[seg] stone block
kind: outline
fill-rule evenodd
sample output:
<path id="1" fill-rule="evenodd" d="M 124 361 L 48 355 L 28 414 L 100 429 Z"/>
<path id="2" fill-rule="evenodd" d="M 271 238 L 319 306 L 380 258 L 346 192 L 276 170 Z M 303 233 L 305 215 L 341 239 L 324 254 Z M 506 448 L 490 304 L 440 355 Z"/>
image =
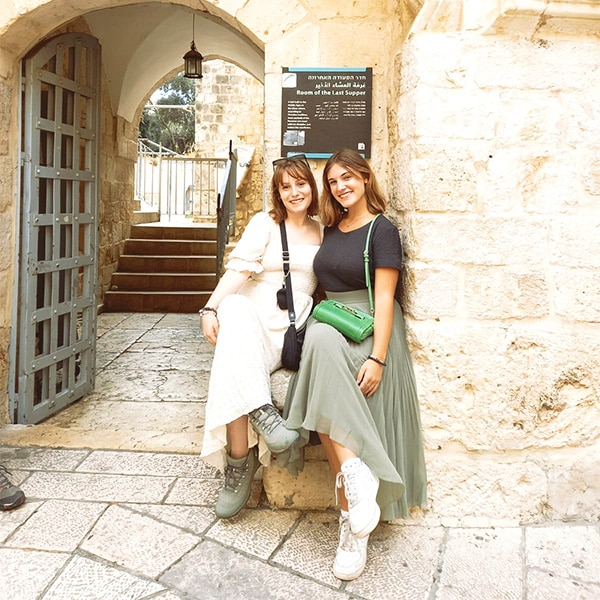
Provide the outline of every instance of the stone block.
<path id="1" fill-rule="evenodd" d="M 549 287 L 544 272 L 531 270 L 497 267 L 472 267 L 465 270 L 465 307 L 469 318 L 485 319 L 543 317 L 548 315 L 550 311 L 549 300 Z"/>
<path id="2" fill-rule="evenodd" d="M 552 510 L 551 518 L 573 521 L 582 521 L 589 520 L 597 522 L 600 518 L 600 444 L 596 444 L 595 447 L 585 449 L 572 458 L 568 456 L 558 460 L 553 460 L 548 469 L 548 503 Z"/>
<path id="3" fill-rule="evenodd" d="M 268 11 L 265 11 L 264 3 L 260 0 L 254 0 L 247 3 L 237 11 L 236 17 L 245 24 L 249 31 L 255 31 L 260 38 L 264 42 L 279 38 L 283 33 L 293 29 L 296 23 L 302 22 L 307 16 L 306 8 L 299 3 L 287 3 L 271 4 Z"/>
<path id="4" fill-rule="evenodd" d="M 469 451 L 529 451 L 587 447 L 597 439 L 597 426 L 600 410 L 597 398 L 600 344 L 597 332 L 590 331 L 587 335 L 576 326 L 570 331 L 562 324 L 557 328 L 544 329 L 534 322 L 528 327 L 519 324 L 509 329 L 497 322 L 486 327 L 472 326 L 461 320 L 442 320 L 438 322 L 410 322 L 414 341 L 411 345 L 420 398 L 425 444 L 430 449 L 456 442 Z"/>
<path id="5" fill-rule="evenodd" d="M 566 267 L 599 269 L 600 265 L 600 216 L 592 215 L 578 217 L 554 219 L 550 226 L 550 232 L 549 247 L 551 264 Z"/>
<path id="6" fill-rule="evenodd" d="M 542 522 L 546 517 L 547 504 L 546 497 L 546 474 L 543 466 L 534 461 L 499 453 L 486 455 L 479 453 L 470 453 L 455 445 L 434 453 L 428 453 L 427 459 L 429 487 L 428 492 L 431 511 L 446 518 L 457 518 L 457 524 L 464 525 L 466 519 L 486 517 L 491 519 L 489 524 L 494 525 L 499 523 L 516 525 L 525 522 Z"/>
<path id="7" fill-rule="evenodd" d="M 447 138 L 452 139 L 491 140 L 495 139 L 499 111 L 501 102 L 499 94 L 496 90 L 486 90 L 431 88 L 422 86 L 415 91 L 416 97 L 416 134 L 425 138 Z"/>
<path id="8" fill-rule="evenodd" d="M 589 270 L 570 268 L 555 270 L 554 275 L 556 288 L 554 293 L 555 299 L 556 313 L 566 319 L 587 323 L 600 323 L 600 272 L 596 270 Z"/>
<path id="9" fill-rule="evenodd" d="M 323 510 L 335 507 L 335 479 L 332 474 L 322 446 L 305 446 L 305 462 L 304 469 L 296 476 L 290 475 L 287 470 L 278 466 L 274 459 L 268 468 L 263 468 L 263 485 L 269 504 L 277 508 L 290 508 L 302 510 Z"/>
<path id="10" fill-rule="evenodd" d="M 547 223 L 543 218 L 489 216 L 485 217 L 471 215 L 451 216 L 417 215 L 414 220 L 414 239 L 418 242 L 414 250 L 422 261 L 430 263 L 449 263 L 483 265 L 542 265 L 547 263 Z"/>
<path id="11" fill-rule="evenodd" d="M 335 481 L 330 469 L 323 447 L 319 445 L 305 446 L 304 453 L 305 460 L 304 469 L 296 476 L 291 476 L 287 470 L 278 466 L 274 457 L 270 466 L 263 468 L 263 485 L 269 504 L 274 507 L 281 508 L 307 509 L 321 510 L 335 507 Z M 292 372 L 285 369 L 281 369 L 271 374 L 271 392 L 274 405 L 281 410 L 284 404 L 287 388 Z"/>
<path id="12" fill-rule="evenodd" d="M 490 89 L 495 88 L 533 90 L 580 89 L 582 80 L 580 75 L 594 69 L 597 56 L 597 41 L 579 38 L 576 43 L 565 40 L 555 40 L 543 44 L 525 39 L 504 40 L 500 43 L 490 43 L 488 38 L 475 33 L 458 36 L 447 36 L 435 34 L 420 34 L 412 37 L 407 45 L 412 47 L 411 57 L 417 61 L 420 79 L 424 83 L 441 87 L 457 86 Z"/>
<path id="13" fill-rule="evenodd" d="M 282 368 L 271 374 L 271 394 L 273 403 L 280 411 L 283 410 L 288 384 L 293 371 Z"/>
<path id="14" fill-rule="evenodd" d="M 458 301 L 460 270 L 456 269 L 442 269 L 422 268 L 418 265 L 413 265 L 415 291 L 411 299 L 411 307 L 414 318 L 422 320 L 426 319 L 444 317 L 452 317 L 457 315 L 457 305 Z"/>
<path id="15" fill-rule="evenodd" d="M 421 143 L 418 157 L 414 157 L 410 162 L 410 179 L 414 187 L 414 192 L 420 199 L 419 210 L 427 212 L 432 211 L 451 211 L 456 212 L 476 210 L 478 198 L 477 173 L 478 164 L 473 153 L 471 146 L 464 142 L 458 142 L 450 144 L 441 144 L 437 141 L 429 144 L 425 142 Z"/>

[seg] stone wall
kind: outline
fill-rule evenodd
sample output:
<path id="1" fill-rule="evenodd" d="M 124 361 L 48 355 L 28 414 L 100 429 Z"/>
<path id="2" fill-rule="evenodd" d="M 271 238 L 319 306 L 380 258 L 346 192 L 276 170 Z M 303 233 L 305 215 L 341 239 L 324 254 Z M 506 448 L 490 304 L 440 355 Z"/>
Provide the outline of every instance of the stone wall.
<path id="1" fill-rule="evenodd" d="M 196 88 L 196 145 L 198 150 L 207 155 L 213 154 L 227 148 L 230 139 L 234 146 L 261 146 L 263 142 L 263 114 L 264 110 L 263 85 L 239 67 L 219 59 L 203 61 L 203 78 L 197 81 Z"/>
<path id="2" fill-rule="evenodd" d="M 119 256 L 123 253 L 125 240 L 129 237 L 135 208 L 134 195 L 134 170 L 137 159 L 137 149 L 138 127 L 120 117 L 113 115 L 107 94 L 103 93 L 100 171 L 99 221 L 99 302 L 102 303 L 104 292 L 110 287 L 111 275 L 116 271 Z"/>
<path id="3" fill-rule="evenodd" d="M 9 142 L 11 135 L 16 130 L 15 117 L 16 111 L 10 111 L 0 112 L 0 131 L 5 132 L 0 138 L 0 292 L 0 379 L 3 389 L 7 387 L 9 359 L 8 354 L 10 336 L 13 281 L 13 268 L 15 240 L 15 208 L 13 199 L 15 194 L 15 183 L 12 176 L 16 159 L 16 150 Z M 16 74 L 6 67 L 10 64 L 10 56 L 0 49 L 0 106 L 8 107 L 14 104 L 13 100 L 16 96 L 14 82 L 16 78 Z M 0 394 L 0 423 L 8 422 L 8 401 L 1 401 L 5 394 Z"/>
<path id="4" fill-rule="evenodd" d="M 265 154 L 268 162 L 280 156 L 281 124 L 281 70 L 283 66 L 310 67 L 373 67 L 372 160 L 383 183 L 387 183 L 391 174 L 388 168 L 390 157 L 388 114 L 395 109 L 394 82 L 398 80 L 397 62 L 401 53 L 401 45 L 409 24 L 402 21 L 405 3 L 364 0 L 359 0 L 349 3 L 344 0 L 330 0 L 318 3 L 311 0 L 307 3 L 290 3 L 290 10 L 258 10 L 258 4 L 249 4 L 245 11 L 254 9 L 255 15 L 244 15 L 257 31 L 264 32 L 265 46 Z M 324 160 L 311 161 L 319 181 Z M 266 167 L 264 176 L 266 186 L 273 171 Z"/>
<path id="5" fill-rule="evenodd" d="M 262 187 L 264 131 L 264 85 L 237 66 L 222 60 L 208 60 L 203 63 L 203 78 L 198 81 L 196 89 L 196 151 L 202 156 L 226 156 L 230 141 L 238 153 L 239 173 L 242 178 L 238 186 L 238 194 L 236 206 L 236 230 L 232 236 L 232 241 L 239 239 L 239 235 L 251 217 L 263 208 L 263 191 Z"/>
<path id="6" fill-rule="evenodd" d="M 445 34 L 418 32 L 405 45 L 402 62 L 402 88 L 398 99 L 397 146 L 392 194 L 398 219 L 402 221 L 410 259 L 409 322 L 422 403 L 433 513 L 464 522 L 482 520 L 597 519 L 600 515 L 600 167 L 600 73 L 598 69 L 600 41 L 596 38 L 515 39 L 466 33 Z"/>

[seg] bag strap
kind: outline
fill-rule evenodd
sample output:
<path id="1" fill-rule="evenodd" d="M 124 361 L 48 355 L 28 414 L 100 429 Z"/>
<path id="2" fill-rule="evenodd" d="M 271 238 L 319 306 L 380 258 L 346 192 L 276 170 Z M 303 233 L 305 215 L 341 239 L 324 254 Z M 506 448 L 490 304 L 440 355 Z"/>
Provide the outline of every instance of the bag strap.
<path id="1" fill-rule="evenodd" d="M 290 257 L 289 254 L 286 228 L 284 219 L 280 223 L 280 227 L 282 247 L 283 270 L 284 274 L 284 285 L 286 292 L 287 305 L 290 324 L 295 326 L 296 318 L 293 301 L 291 277 L 289 262 Z"/>
<path id="2" fill-rule="evenodd" d="M 366 284 L 368 292 L 369 298 L 369 302 L 371 315 L 374 315 L 374 306 L 373 297 L 370 274 L 369 261 L 369 250 L 370 242 L 373 226 L 375 222 L 379 215 L 378 213 L 371 222 L 368 232 L 364 252 L 363 254 L 364 258 L 365 272 Z"/>

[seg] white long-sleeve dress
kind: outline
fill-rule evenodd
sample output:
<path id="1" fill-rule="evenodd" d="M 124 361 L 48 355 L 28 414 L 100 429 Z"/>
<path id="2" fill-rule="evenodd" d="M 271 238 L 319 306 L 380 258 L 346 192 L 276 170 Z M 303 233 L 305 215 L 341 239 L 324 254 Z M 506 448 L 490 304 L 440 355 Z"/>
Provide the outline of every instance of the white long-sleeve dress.
<path id="1" fill-rule="evenodd" d="M 218 306 L 219 331 L 212 364 L 205 416 L 204 434 L 201 458 L 223 471 L 227 443 L 226 428 L 227 424 L 261 406 L 272 402 L 270 387 L 270 374 L 281 366 L 281 353 L 284 334 L 289 325 L 288 312 L 277 307 L 276 293 L 283 281 L 282 247 L 279 227 L 267 213 L 261 211 L 251 219 L 235 249 L 231 252 L 226 268 L 237 271 L 250 271 L 251 275 L 238 292 L 225 297 Z M 313 271 L 313 260 L 319 245 L 289 244 L 290 268 L 295 309 L 298 328 L 305 323 L 311 311 L 312 298 L 318 282 Z M 270 455 L 265 443 L 249 425 L 248 430 L 249 447 L 259 444 L 259 459 L 264 466 L 269 463 Z"/>

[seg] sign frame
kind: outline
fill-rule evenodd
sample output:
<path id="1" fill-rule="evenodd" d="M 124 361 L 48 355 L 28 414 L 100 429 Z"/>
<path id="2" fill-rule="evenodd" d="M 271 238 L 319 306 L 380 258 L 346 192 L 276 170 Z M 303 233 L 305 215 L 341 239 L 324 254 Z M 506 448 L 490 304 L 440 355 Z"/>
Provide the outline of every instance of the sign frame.
<path id="1" fill-rule="evenodd" d="M 372 67 L 353 67 L 347 68 L 325 67 L 320 68 L 298 67 L 282 67 L 282 78 L 281 156 L 303 153 L 309 158 L 327 158 L 340 148 L 352 148 L 368 159 L 371 154 L 372 82 Z"/>

